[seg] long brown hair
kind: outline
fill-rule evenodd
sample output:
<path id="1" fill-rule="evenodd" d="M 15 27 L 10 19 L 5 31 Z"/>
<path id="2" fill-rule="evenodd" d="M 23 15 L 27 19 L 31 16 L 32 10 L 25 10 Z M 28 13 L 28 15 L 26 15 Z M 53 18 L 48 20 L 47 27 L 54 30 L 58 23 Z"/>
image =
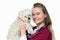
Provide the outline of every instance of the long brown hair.
<path id="1" fill-rule="evenodd" d="M 47 27 L 51 25 L 52 25 L 52 23 L 50 17 L 46 8 L 42 3 L 35 3 L 33 6 L 33 8 L 38 7 L 40 7 L 42 10 L 45 15 L 46 13 L 45 23 L 46 28 Z"/>

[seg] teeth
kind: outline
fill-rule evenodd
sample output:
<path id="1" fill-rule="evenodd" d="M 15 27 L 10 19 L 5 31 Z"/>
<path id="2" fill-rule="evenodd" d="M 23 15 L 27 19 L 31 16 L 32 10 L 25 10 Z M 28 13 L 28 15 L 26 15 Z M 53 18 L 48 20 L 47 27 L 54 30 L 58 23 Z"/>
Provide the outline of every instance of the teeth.
<path id="1" fill-rule="evenodd" d="M 37 21 L 36 19 L 35 21 Z"/>

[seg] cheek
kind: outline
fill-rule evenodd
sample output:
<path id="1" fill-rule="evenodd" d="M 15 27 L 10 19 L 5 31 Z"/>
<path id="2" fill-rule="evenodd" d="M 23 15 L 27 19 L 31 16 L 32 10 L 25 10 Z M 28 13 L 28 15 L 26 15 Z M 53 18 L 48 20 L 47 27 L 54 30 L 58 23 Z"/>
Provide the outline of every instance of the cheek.
<path id="1" fill-rule="evenodd" d="M 33 15 L 32 18 L 33 19 L 34 19 Z"/>
<path id="2" fill-rule="evenodd" d="M 41 16 L 40 21 L 44 21 L 44 18 L 42 17 Z"/>
<path id="3" fill-rule="evenodd" d="M 42 15 L 40 15 L 39 18 L 40 21 L 44 21 L 44 16 Z"/>

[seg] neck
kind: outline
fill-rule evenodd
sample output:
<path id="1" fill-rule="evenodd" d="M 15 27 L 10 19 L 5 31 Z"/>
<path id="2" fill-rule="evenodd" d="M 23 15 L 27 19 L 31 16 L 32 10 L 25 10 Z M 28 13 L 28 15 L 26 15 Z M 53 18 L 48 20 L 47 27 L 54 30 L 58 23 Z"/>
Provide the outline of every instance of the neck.
<path id="1" fill-rule="evenodd" d="M 45 22 L 42 23 L 37 25 L 37 28 L 40 28 L 45 25 Z"/>

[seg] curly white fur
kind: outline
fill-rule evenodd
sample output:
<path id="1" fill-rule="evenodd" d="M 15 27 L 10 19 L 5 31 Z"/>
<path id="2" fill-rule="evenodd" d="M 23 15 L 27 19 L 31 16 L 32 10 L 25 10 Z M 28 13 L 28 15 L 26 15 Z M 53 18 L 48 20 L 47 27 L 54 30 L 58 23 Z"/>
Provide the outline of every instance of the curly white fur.
<path id="1" fill-rule="evenodd" d="M 7 35 L 7 40 L 20 40 L 20 31 L 19 20 L 22 19 L 24 21 L 25 20 L 27 24 L 26 30 L 27 29 L 29 33 L 32 33 L 33 31 L 29 22 L 28 21 L 28 17 L 30 16 L 31 18 L 30 14 L 31 16 L 31 10 L 27 9 L 24 10 L 20 11 L 19 15 L 18 16 L 14 22 L 9 29 L 8 36 Z M 29 21 L 30 21 L 30 20 L 29 19 Z"/>

